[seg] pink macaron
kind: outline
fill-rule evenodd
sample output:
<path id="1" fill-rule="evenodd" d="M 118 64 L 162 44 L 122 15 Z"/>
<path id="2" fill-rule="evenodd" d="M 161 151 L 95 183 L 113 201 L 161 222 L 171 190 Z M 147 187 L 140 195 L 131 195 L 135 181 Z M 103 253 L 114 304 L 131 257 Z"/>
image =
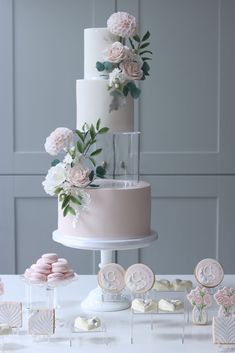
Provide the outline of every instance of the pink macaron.
<path id="1" fill-rule="evenodd" d="M 45 274 L 47 275 L 48 274 L 51 272 L 51 266 L 48 264 L 33 264 L 31 267 L 31 269 L 35 272 Z"/>
<path id="2" fill-rule="evenodd" d="M 66 273 L 69 269 L 68 265 L 63 263 L 56 262 L 52 264 L 52 272 L 55 273 Z"/>
<path id="3" fill-rule="evenodd" d="M 45 259 L 46 262 L 50 264 L 51 264 L 57 261 L 58 259 L 58 255 L 55 253 L 48 253 L 44 254 L 40 257 L 44 259 Z"/>
<path id="4" fill-rule="evenodd" d="M 64 275 L 61 273 L 52 273 L 48 275 L 47 278 L 48 282 L 55 281 L 59 281 L 64 280 Z"/>
<path id="5" fill-rule="evenodd" d="M 65 273 L 64 274 L 64 278 L 67 279 L 73 278 L 75 275 L 73 270 L 70 270 Z"/>
<path id="6" fill-rule="evenodd" d="M 68 261 L 64 258 L 58 258 L 57 262 L 65 264 L 68 264 Z"/>
<path id="7" fill-rule="evenodd" d="M 34 272 L 32 272 L 30 276 L 30 280 L 33 282 L 45 282 L 47 279 L 46 275 L 40 273 Z"/>

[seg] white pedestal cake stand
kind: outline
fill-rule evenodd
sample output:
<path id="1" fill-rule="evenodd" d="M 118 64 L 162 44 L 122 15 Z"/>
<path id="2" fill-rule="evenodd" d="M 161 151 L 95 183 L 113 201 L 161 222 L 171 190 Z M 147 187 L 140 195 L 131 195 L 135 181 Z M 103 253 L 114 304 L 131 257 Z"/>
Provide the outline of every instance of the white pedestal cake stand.
<path id="1" fill-rule="evenodd" d="M 126 250 L 142 248 L 149 246 L 152 242 L 156 240 L 158 236 L 156 231 L 152 231 L 149 235 L 134 239 L 120 240 L 102 240 L 88 239 L 66 235 L 61 235 L 59 231 L 55 230 L 53 233 L 53 240 L 65 246 L 78 249 L 89 250 L 101 250 L 101 261 L 99 265 L 100 268 L 106 264 L 112 262 L 112 252 L 115 250 Z M 126 298 L 122 298 L 122 300 L 114 301 L 103 301 L 102 291 L 100 287 L 97 287 L 89 293 L 87 298 L 83 301 L 81 305 L 83 309 L 87 310 L 98 311 L 117 311 L 127 309 L 130 305 L 130 301 Z"/>

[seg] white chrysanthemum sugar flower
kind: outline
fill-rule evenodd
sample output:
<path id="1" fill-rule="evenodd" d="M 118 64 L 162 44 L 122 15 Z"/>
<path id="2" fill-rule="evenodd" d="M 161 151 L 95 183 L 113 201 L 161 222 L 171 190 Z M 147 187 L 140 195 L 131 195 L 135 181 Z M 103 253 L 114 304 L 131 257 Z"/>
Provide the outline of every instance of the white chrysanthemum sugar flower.
<path id="1" fill-rule="evenodd" d="M 56 129 L 47 137 L 45 144 L 45 148 L 46 152 L 53 156 L 57 155 L 60 152 L 65 149 L 69 149 L 71 146 L 73 138 L 73 131 L 67 128 L 63 127 L 60 127 Z"/>
<path id="2" fill-rule="evenodd" d="M 112 14 L 109 18 L 107 22 L 107 26 L 110 32 L 123 38 L 131 37 L 131 36 L 135 35 L 137 30 L 136 21 L 135 17 L 131 15 L 126 12 L 117 12 Z"/>
<path id="3" fill-rule="evenodd" d="M 122 72 L 119 68 L 114 68 L 112 72 L 109 73 L 109 86 L 112 87 L 116 85 L 116 84 L 120 84 L 121 82 L 121 84 L 125 82 L 125 77 Z"/>
<path id="4" fill-rule="evenodd" d="M 66 179 L 66 171 L 65 167 L 62 163 L 58 163 L 57 165 L 50 168 L 43 183 L 42 184 L 46 193 L 52 196 L 56 195 L 55 194 L 55 190 L 59 187 L 61 187 L 63 183 Z"/>

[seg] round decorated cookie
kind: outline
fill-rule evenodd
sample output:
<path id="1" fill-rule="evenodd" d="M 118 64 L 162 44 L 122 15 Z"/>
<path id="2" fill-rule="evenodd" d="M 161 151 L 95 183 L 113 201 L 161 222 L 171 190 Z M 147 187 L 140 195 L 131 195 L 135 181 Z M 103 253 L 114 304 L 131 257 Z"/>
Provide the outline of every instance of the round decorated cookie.
<path id="1" fill-rule="evenodd" d="M 195 268 L 194 272 L 196 279 L 198 283 L 206 287 L 212 288 L 218 286 L 222 281 L 224 277 L 224 273 L 223 269 L 221 265 L 217 260 L 209 258 L 207 258 L 200 261 Z"/>
<path id="2" fill-rule="evenodd" d="M 124 281 L 125 272 L 124 268 L 118 264 L 114 263 L 111 263 L 104 265 L 101 269 L 98 274 L 98 281 L 99 285 L 104 291 L 114 293 L 118 293 L 122 291 L 124 289 L 125 285 L 125 279 Z"/>
<path id="3" fill-rule="evenodd" d="M 143 264 L 139 263 L 138 263 L 131 266 L 126 270 L 125 279 L 126 286 L 131 292 L 136 293 L 144 293 L 150 290 L 153 286 L 155 282 L 155 276 L 152 270 L 147 266 Z"/>

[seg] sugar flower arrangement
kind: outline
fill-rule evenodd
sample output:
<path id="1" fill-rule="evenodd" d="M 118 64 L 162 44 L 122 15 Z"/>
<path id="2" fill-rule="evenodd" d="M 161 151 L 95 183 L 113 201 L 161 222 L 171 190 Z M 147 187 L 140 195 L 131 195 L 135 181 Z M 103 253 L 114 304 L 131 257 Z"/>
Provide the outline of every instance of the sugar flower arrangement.
<path id="1" fill-rule="evenodd" d="M 110 106 L 110 110 L 117 110 L 121 105 L 125 104 L 125 96 L 126 98 L 129 92 L 133 98 L 137 98 L 140 96 L 141 90 L 136 86 L 135 81 L 145 80 L 146 76 L 149 76 L 150 67 L 147 61 L 152 59 L 151 58 L 152 51 L 146 49 L 149 45 L 150 32 L 148 30 L 142 38 L 137 34 L 137 26 L 135 17 L 125 12 L 116 12 L 110 16 L 107 22 L 107 29 L 113 34 L 119 36 L 119 41 L 114 42 L 104 53 L 104 62 L 96 62 L 96 67 L 99 72 L 105 72 L 104 76 L 109 79 L 108 89 L 113 97 L 113 101 Z M 129 40 L 130 48 L 126 44 L 127 38 Z"/>
<path id="2" fill-rule="evenodd" d="M 225 288 L 220 289 L 214 294 L 214 298 L 217 304 L 221 307 L 222 307 L 224 315 L 228 315 L 228 316 L 232 313 L 232 309 L 234 305 L 235 307 L 235 289 L 233 288 L 223 287 Z"/>
<path id="3" fill-rule="evenodd" d="M 211 295 L 209 293 L 208 289 L 204 287 L 196 287 L 195 289 L 191 290 L 191 291 L 187 296 L 188 299 L 192 306 L 194 306 L 201 310 L 212 305 Z"/>
<path id="4" fill-rule="evenodd" d="M 82 130 L 77 130 L 73 131 L 64 127 L 60 127 L 54 130 L 47 138 L 45 144 L 45 151 L 51 155 L 55 156 L 62 152 L 66 153 L 63 160 L 56 159 L 52 161 L 51 166 L 42 184 L 46 193 L 52 196 L 58 195 L 64 215 L 72 214 L 77 221 L 81 212 L 89 208 L 90 200 L 90 195 L 84 190 L 89 186 L 97 186 L 92 184 L 96 177 L 103 178 L 106 172 L 102 166 L 96 166 L 96 157 L 102 152 L 102 148 L 96 148 L 96 141 L 99 135 L 105 134 L 109 129 L 106 127 L 100 127 L 100 118 L 95 125 L 88 126 L 88 124 L 84 124 Z"/>

